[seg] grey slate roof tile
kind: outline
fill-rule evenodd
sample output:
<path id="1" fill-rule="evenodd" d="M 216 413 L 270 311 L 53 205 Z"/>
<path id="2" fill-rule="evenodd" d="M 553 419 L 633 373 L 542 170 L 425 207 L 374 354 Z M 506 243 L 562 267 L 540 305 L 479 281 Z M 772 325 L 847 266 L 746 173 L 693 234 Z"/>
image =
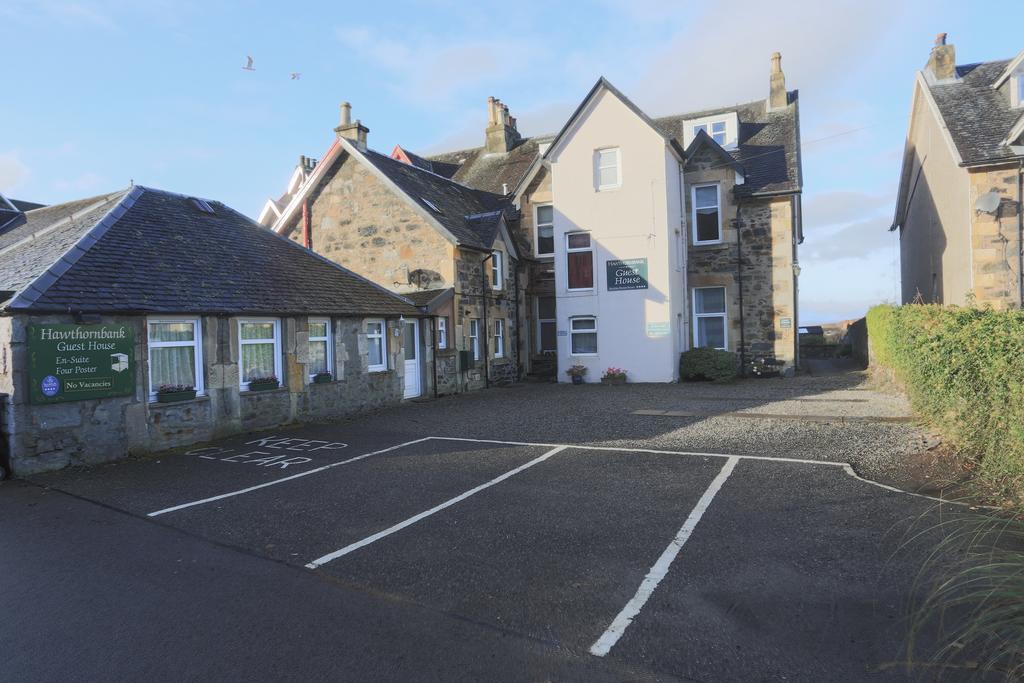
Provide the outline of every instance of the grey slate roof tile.
<path id="1" fill-rule="evenodd" d="M 461 244 L 479 249 L 490 249 L 493 244 L 496 223 L 492 225 L 486 221 L 472 220 L 470 216 L 503 210 L 509 206 L 508 200 L 503 196 L 471 188 L 415 166 L 407 164 L 372 150 L 363 153 L 368 161 L 447 229 Z M 436 212 L 427 201 L 438 208 Z"/>
<path id="2" fill-rule="evenodd" d="M 1021 110 L 1013 108 L 1004 93 L 990 88 L 1006 68 L 1011 60 L 1001 60 L 990 62 L 957 66 L 959 80 L 953 83 L 930 85 L 929 89 L 963 161 L 966 165 L 1013 159 L 1020 157 L 1001 143 L 1021 115 Z"/>
<path id="3" fill-rule="evenodd" d="M 18 309 L 29 299 L 28 310 L 79 310 L 97 312 L 233 313 L 353 315 L 418 315 L 412 303 L 264 228 L 219 202 L 210 202 L 216 214 L 200 212 L 187 196 L 137 186 L 127 198 L 123 191 L 85 217 L 61 224 L 65 211 L 52 211 L 47 215 L 57 226 L 4 252 L 0 249 L 0 290 L 19 290 L 32 283 L 39 297 L 17 297 L 7 306 Z M 82 236 L 100 225 L 109 212 L 106 230 L 72 262 L 60 260 Z M 135 198 L 119 219 L 113 219 L 111 203 Z"/>

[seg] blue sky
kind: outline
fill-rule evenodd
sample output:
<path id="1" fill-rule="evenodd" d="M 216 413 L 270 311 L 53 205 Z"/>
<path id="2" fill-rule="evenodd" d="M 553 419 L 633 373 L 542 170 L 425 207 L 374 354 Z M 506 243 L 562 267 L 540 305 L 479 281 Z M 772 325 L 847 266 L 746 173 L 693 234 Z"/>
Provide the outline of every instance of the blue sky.
<path id="1" fill-rule="evenodd" d="M 0 6 L 0 24 L 6 28 L 0 52 L 7 92 L 0 143 L 0 191 L 15 198 L 51 203 L 102 193 L 134 182 L 219 199 L 255 217 L 266 198 L 280 193 L 300 153 L 318 157 L 331 142 L 340 101 L 351 100 L 354 114 L 370 128 L 370 146 L 388 152 L 396 142 L 421 153 L 482 144 L 488 94 L 502 98 L 527 134 L 555 132 L 600 74 L 606 76 L 652 116 L 766 97 L 770 53 L 781 50 L 788 87 L 800 89 L 804 168 L 805 242 L 801 249 L 802 320 L 807 323 L 859 316 L 871 303 L 898 298 L 898 254 L 895 236 L 888 234 L 915 70 L 924 64 L 936 33 L 948 31 L 960 64 L 1011 57 L 1024 48 L 1021 30 L 1024 11 L 1019 2 L 986 2 L 982 13 L 961 2 L 804 2 L 735 0 L 727 4 L 652 0 L 577 2 L 426 2 L 239 4 L 162 0 L 139 2 L 7 0 Z M 255 56 L 255 73 L 240 69 L 249 54 Z"/>

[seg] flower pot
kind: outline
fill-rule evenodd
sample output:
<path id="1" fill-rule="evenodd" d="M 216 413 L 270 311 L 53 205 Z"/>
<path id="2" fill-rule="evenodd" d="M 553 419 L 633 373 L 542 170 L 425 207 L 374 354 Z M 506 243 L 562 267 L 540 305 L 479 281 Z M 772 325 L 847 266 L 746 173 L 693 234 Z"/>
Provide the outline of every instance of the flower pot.
<path id="1" fill-rule="evenodd" d="M 333 381 L 333 376 L 329 374 L 325 375 L 314 375 L 312 381 L 316 384 L 325 384 L 329 383 Z"/>
<path id="2" fill-rule="evenodd" d="M 170 403 L 191 400 L 196 397 L 196 390 L 191 390 L 157 393 L 156 398 L 158 403 Z"/>
<path id="3" fill-rule="evenodd" d="M 601 383 L 607 385 L 624 385 L 626 382 L 626 376 L 613 376 L 609 377 L 604 377 L 601 379 Z"/>
<path id="4" fill-rule="evenodd" d="M 261 382 L 257 383 L 250 383 L 249 388 L 250 391 L 263 391 L 275 389 L 279 387 L 279 382 Z"/>
<path id="5" fill-rule="evenodd" d="M 572 383 L 576 385 L 583 384 L 584 380 L 583 376 L 579 375 L 573 375 L 572 378 Z"/>

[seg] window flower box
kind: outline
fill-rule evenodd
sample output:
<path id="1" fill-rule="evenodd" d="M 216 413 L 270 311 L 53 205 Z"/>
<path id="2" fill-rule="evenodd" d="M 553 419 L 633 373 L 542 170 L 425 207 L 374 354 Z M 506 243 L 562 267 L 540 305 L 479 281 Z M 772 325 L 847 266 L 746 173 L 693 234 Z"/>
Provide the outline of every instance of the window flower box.
<path id="1" fill-rule="evenodd" d="M 275 389 L 280 386 L 280 382 L 276 376 L 267 376 L 267 377 L 252 378 L 249 383 L 249 391 L 263 391 Z"/>
<path id="2" fill-rule="evenodd" d="M 329 372 L 320 372 L 313 375 L 312 382 L 316 384 L 324 384 L 329 383 L 333 381 L 333 375 Z"/>
<path id="3" fill-rule="evenodd" d="M 158 403 L 170 403 L 191 400 L 195 398 L 197 393 L 194 387 L 186 385 L 161 385 L 156 392 L 156 399 Z"/>

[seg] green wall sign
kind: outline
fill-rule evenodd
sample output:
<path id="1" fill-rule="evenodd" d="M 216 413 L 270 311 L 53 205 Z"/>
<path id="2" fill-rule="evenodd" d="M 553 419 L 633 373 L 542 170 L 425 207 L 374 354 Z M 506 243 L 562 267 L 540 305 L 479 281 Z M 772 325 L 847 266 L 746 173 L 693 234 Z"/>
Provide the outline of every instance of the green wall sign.
<path id="1" fill-rule="evenodd" d="M 30 403 L 51 403 L 131 395 L 135 390 L 134 330 L 127 324 L 101 325 L 40 324 L 28 326 Z"/>
<path id="2" fill-rule="evenodd" d="M 620 260 L 610 260 L 606 262 L 607 287 L 608 291 L 648 289 L 648 262 L 646 257 Z"/>

